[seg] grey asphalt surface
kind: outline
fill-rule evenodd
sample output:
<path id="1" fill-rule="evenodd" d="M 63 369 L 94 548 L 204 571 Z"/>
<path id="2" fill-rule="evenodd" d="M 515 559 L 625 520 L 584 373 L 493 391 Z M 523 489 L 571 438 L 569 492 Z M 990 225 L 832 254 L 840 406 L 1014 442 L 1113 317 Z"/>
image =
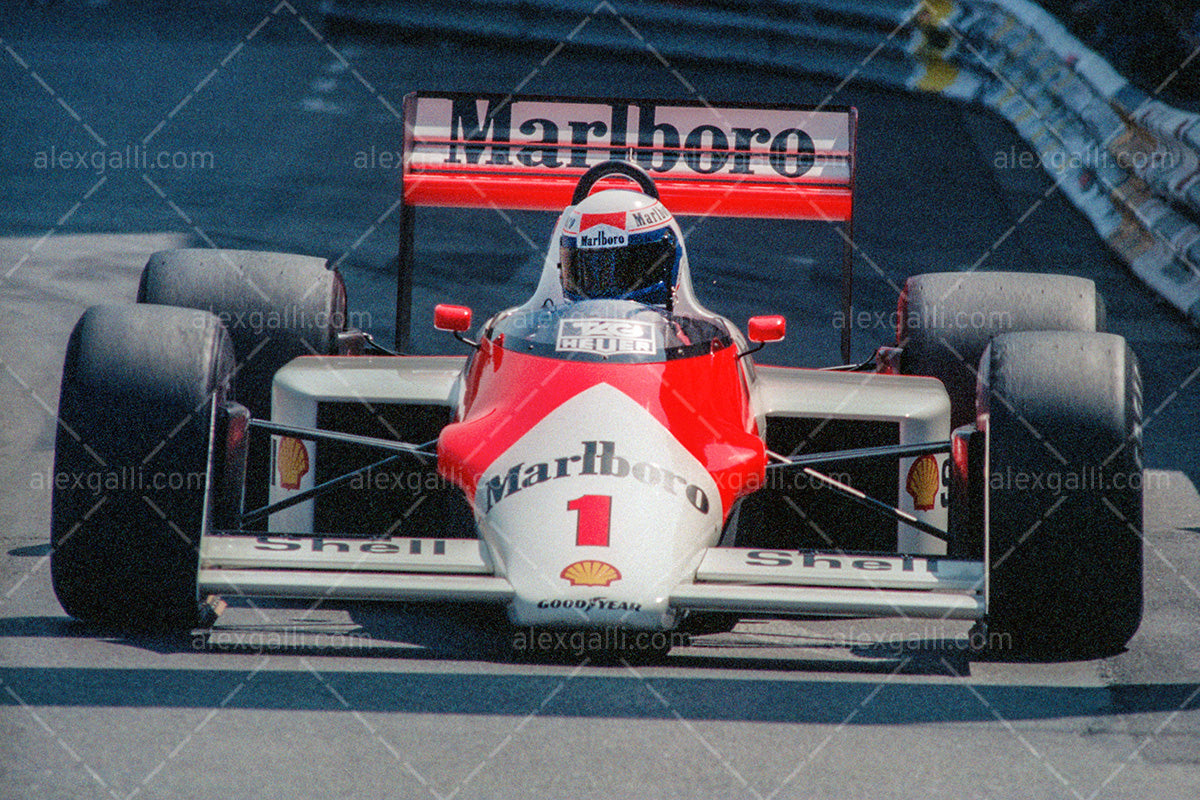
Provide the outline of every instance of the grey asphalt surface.
<path id="1" fill-rule="evenodd" d="M 946 642 L 965 634 L 963 626 L 860 622 L 745 622 L 728 634 L 701 637 L 656 665 L 511 660 L 483 618 L 431 609 L 235 603 L 210 635 L 127 638 L 73 624 L 54 600 L 48 576 L 49 490 L 59 375 L 68 330 L 89 303 L 131 300 L 148 253 L 183 244 L 296 251 L 340 260 L 354 306 L 377 334 L 390 333 L 397 176 L 377 155 L 399 149 L 400 122 L 392 112 L 405 92 L 419 88 L 651 96 L 821 103 L 839 82 L 644 59 L 619 64 L 568 47 L 549 53 L 429 39 L 327 38 L 311 8 L 280 5 L 271 13 L 232 5 L 127 18 L 112 8 L 62 4 L 10 13 L 0 23 L 0 104 L 9 125 L 0 145 L 7 190 L 0 198 L 0 752 L 0 798 L 615 797 L 1180 798 L 1200 795 L 1200 500 L 1195 424 L 1200 408 L 1200 338 L 1123 270 L 1040 170 L 1004 169 L 1002 155 L 1023 147 L 1003 122 L 953 104 L 847 84 L 832 100 L 860 108 L 857 306 L 869 312 L 854 332 L 856 357 L 892 340 L 896 288 L 907 274 L 944 268 L 1077 273 L 1095 280 L 1108 299 L 1110 329 L 1129 338 L 1143 362 L 1146 404 L 1146 617 L 1127 652 L 1102 661 L 1056 664 L 974 662 Z M 836 361 L 837 236 L 816 227 L 707 219 L 686 224 L 698 292 L 710 306 L 740 322 L 753 313 L 787 314 L 790 339 L 767 352 L 775 362 L 818 366 Z M 520 301 L 530 291 L 551 218 L 442 211 L 422 213 L 414 328 L 421 353 L 446 349 L 429 329 L 434 301 L 466 302 L 480 314 Z M 92 167 L 92 156 L 144 142 L 148 152 L 186 153 L 187 168 Z"/>

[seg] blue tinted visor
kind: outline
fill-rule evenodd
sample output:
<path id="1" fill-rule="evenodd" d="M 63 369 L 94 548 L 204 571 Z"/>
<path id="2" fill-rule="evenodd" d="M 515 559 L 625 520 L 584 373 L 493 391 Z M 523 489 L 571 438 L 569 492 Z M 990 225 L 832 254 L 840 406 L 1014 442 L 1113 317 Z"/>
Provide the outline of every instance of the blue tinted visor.
<path id="1" fill-rule="evenodd" d="M 627 245 L 609 247 L 579 248 L 576 236 L 562 235 L 560 243 L 560 263 L 564 293 L 571 300 L 604 298 L 636 300 L 648 304 L 668 305 L 677 274 L 679 255 L 677 238 L 670 227 L 629 235 Z"/>

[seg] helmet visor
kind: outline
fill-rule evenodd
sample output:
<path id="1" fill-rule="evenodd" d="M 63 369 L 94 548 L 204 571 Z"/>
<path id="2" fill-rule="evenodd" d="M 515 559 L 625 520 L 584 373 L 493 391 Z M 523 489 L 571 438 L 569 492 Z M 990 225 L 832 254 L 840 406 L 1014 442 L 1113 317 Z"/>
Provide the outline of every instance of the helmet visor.
<path id="1" fill-rule="evenodd" d="M 645 234 L 635 234 L 629 237 L 629 245 L 601 248 L 580 248 L 575 236 L 562 236 L 560 259 L 564 292 L 573 299 L 614 298 L 631 298 L 656 303 L 666 303 L 674 280 L 677 251 L 674 233 L 669 228 Z"/>

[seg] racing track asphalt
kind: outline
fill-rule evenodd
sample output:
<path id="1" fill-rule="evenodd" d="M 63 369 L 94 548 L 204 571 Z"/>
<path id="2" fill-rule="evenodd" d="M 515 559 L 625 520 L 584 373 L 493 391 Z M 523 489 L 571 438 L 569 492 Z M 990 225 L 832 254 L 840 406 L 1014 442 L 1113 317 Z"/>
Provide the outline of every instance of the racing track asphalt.
<path id="1" fill-rule="evenodd" d="M 398 148 L 400 126 L 385 104 L 417 88 L 688 97 L 690 85 L 710 99 L 821 102 L 837 83 L 645 59 L 620 65 L 567 47 L 552 54 L 439 41 L 319 40 L 303 23 L 312 11 L 284 4 L 268 17 L 227 4 L 222 15 L 172 8 L 156 18 L 121 19 L 113 9 L 73 3 L 7 14 L 0 26 L 0 104 L 10 125 L 2 144 L 7 189 L 0 202 L 0 675 L 0 798 L 605 797 L 1181 798 L 1200 795 L 1200 507 L 1195 425 L 1200 405 L 1198 337 L 1124 272 L 1041 172 L 1002 167 L 1017 137 L 992 117 L 933 99 L 877 91 L 851 81 L 834 99 L 860 107 L 858 307 L 870 312 L 855 333 L 858 356 L 889 340 L 896 282 L 928 269 L 1018 269 L 1078 274 L 1095 279 L 1108 298 L 1111 329 L 1130 338 L 1144 365 L 1147 418 L 1147 614 L 1127 653 L 1095 663 L 1010 664 L 969 661 L 938 641 L 964 632 L 957 626 L 881 623 L 743 623 L 732 634 L 704 637 L 658 664 L 610 664 L 508 660 L 479 618 L 372 606 L 235 605 L 207 638 L 127 638 L 79 627 L 64 617 L 48 586 L 48 493 L 59 371 L 67 332 L 86 304 L 130 299 L 147 253 L 183 243 L 290 250 L 341 258 L 353 304 L 379 333 L 391 328 L 388 264 L 394 250 L 395 173 L 378 155 Z M 741 323 L 750 313 L 785 313 L 790 339 L 767 353 L 785 363 L 822 364 L 835 358 L 836 240 L 827 231 L 753 222 L 702 221 L 688 241 L 701 298 Z M 415 328 L 425 332 L 434 298 L 469 303 L 481 313 L 521 300 L 530 283 L 550 221 L 542 216 L 427 213 Z M 155 151 L 212 153 L 211 167 L 159 170 L 38 166 L 39 153 L 115 151 L 148 135 Z M 423 332 L 417 344 L 426 353 L 448 344 Z"/>

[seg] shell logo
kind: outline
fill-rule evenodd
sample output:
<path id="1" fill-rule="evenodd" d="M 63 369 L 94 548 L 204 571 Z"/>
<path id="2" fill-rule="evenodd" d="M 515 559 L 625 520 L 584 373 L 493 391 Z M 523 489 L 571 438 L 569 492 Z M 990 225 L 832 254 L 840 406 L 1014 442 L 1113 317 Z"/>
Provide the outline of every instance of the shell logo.
<path id="1" fill-rule="evenodd" d="M 937 460 L 934 455 L 924 455 L 917 459 L 911 466 L 908 472 L 905 489 L 913 499 L 915 509 L 925 511 L 933 509 L 937 493 L 940 487 L 940 478 Z"/>
<path id="2" fill-rule="evenodd" d="M 604 562 L 595 560 L 585 560 L 572 563 L 562 570 L 560 577 L 569 581 L 572 586 L 599 586 L 606 587 L 616 581 L 621 579 L 621 573 L 614 567 Z"/>
<path id="3" fill-rule="evenodd" d="M 280 486 L 285 489 L 294 490 L 299 488 L 301 478 L 309 472 L 310 466 L 310 461 L 306 445 L 301 440 L 291 437 L 282 437 L 279 441 L 277 453 L 276 466 Z"/>

